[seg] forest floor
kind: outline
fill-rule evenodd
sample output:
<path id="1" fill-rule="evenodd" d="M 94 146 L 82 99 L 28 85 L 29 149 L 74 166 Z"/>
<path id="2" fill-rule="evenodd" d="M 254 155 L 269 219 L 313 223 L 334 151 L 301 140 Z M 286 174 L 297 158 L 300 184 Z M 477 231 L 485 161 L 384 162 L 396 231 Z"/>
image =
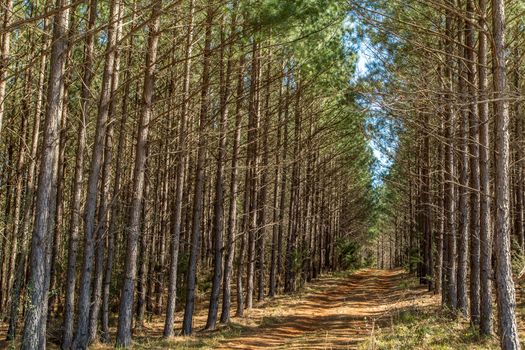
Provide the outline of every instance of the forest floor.
<path id="1" fill-rule="evenodd" d="M 257 303 L 253 309 L 246 311 L 243 318 L 234 317 L 229 325 L 221 325 L 215 332 L 198 331 L 205 325 L 207 309 L 198 310 L 194 319 L 195 335 L 191 337 L 178 336 L 167 340 L 162 338 L 163 318 L 150 319 L 142 329 L 134 332 L 134 349 L 306 349 L 318 350 L 341 349 L 375 350 L 382 349 L 493 349 L 499 347 L 496 339 L 480 339 L 464 318 L 452 318 L 441 311 L 439 297 L 427 292 L 426 287 L 418 285 L 417 280 L 408 276 L 403 270 L 362 269 L 354 272 L 343 272 L 325 275 L 303 287 L 297 294 L 280 296 Z M 100 350 L 113 349 L 113 344 L 96 344 L 91 349 Z M 56 345 L 49 344 L 48 348 L 57 349 Z M 178 313 L 176 319 L 181 319 L 183 313 Z M 0 348 L 8 344 L 0 342 Z"/>

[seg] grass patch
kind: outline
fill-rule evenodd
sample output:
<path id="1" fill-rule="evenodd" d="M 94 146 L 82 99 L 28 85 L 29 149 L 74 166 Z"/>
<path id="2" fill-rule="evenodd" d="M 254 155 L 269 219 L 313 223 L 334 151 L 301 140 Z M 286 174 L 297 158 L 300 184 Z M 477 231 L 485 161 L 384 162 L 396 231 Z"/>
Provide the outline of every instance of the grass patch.
<path id="1" fill-rule="evenodd" d="M 260 323 L 260 327 L 266 327 L 274 325 L 279 323 L 279 317 L 271 316 L 263 316 L 261 321 Z"/>
<path id="2" fill-rule="evenodd" d="M 398 288 L 404 290 L 414 288 L 419 286 L 419 278 L 415 277 L 410 277 L 405 279 L 404 279 L 398 284 Z"/>
<path id="3" fill-rule="evenodd" d="M 481 338 L 477 330 L 469 325 L 467 320 L 454 318 L 437 308 L 423 310 L 411 309 L 401 311 L 392 316 L 388 322 L 382 322 L 376 326 L 375 331 L 359 349 L 364 350 L 378 349 L 404 350 L 412 349 L 447 350 L 487 350 L 499 348 L 497 338 Z"/>

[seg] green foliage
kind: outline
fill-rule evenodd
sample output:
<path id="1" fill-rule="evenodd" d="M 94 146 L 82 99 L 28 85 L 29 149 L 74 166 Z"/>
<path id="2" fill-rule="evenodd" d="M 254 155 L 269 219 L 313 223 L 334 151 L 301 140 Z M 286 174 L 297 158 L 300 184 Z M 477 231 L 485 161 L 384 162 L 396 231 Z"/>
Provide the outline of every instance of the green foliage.
<path id="1" fill-rule="evenodd" d="M 345 2 L 340 1 L 316 0 L 248 0 L 240 2 L 240 13 L 244 14 L 246 25 L 257 29 L 252 35 L 252 39 L 261 42 L 267 40 L 277 45 L 284 54 L 290 57 L 290 71 L 293 71 L 293 83 L 315 79 L 315 86 L 321 88 L 326 91 L 330 90 L 335 99 L 348 90 L 350 80 L 354 74 L 356 57 L 355 53 L 347 49 L 345 42 L 346 35 L 351 29 L 345 22 L 347 15 L 345 8 Z"/>
<path id="2" fill-rule="evenodd" d="M 247 22 L 256 27 L 261 28 L 270 27 L 281 33 L 292 32 L 297 24 L 312 25 L 320 21 L 325 20 L 327 14 L 331 15 L 333 20 L 334 15 L 340 15 L 343 9 L 341 1 L 317 0 L 246 0 L 241 2 L 241 12 L 246 14 L 246 18 Z"/>
<path id="3" fill-rule="evenodd" d="M 341 240 L 337 245 L 338 251 L 341 257 L 342 267 L 346 269 L 356 269 L 361 267 L 361 246 L 357 242 L 350 240 Z"/>
<path id="4" fill-rule="evenodd" d="M 411 271 L 415 271 L 417 268 L 418 264 L 422 263 L 422 261 L 421 257 L 419 253 L 419 249 L 417 247 L 413 247 L 409 252 L 408 266 L 404 267 L 408 270 Z"/>
<path id="5" fill-rule="evenodd" d="M 201 293 L 206 294 L 210 292 L 212 287 L 212 282 L 213 272 L 209 271 L 198 278 L 198 291 Z"/>
<path id="6" fill-rule="evenodd" d="M 297 249 L 293 251 L 292 256 L 292 271 L 294 271 L 297 275 L 302 269 L 303 265 L 309 254 L 308 254 L 306 250 L 302 249 Z"/>

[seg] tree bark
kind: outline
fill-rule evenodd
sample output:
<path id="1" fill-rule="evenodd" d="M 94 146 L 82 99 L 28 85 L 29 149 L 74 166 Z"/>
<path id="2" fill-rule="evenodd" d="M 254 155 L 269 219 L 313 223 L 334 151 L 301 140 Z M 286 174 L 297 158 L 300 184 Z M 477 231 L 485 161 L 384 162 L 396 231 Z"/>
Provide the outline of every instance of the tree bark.
<path id="1" fill-rule="evenodd" d="M 489 152 L 489 112 L 488 99 L 487 58 L 487 5 L 486 0 L 479 0 L 479 12 L 481 15 L 478 22 L 479 27 L 478 38 L 478 79 L 479 101 L 478 105 L 479 111 L 479 151 L 480 189 L 480 229 L 479 233 L 480 237 L 480 333 L 483 335 L 492 335 L 492 263 L 491 204 L 490 175 Z"/>
<path id="2" fill-rule="evenodd" d="M 492 0 L 492 18 L 494 46 L 493 51 L 493 76 L 494 98 L 494 112 L 496 120 L 496 161 L 495 165 L 496 171 L 495 185 L 496 217 L 495 242 L 498 319 L 500 334 L 500 343 L 502 350 L 521 349 L 519 339 L 515 312 L 516 304 L 514 284 L 512 277 L 510 233 L 509 182 L 509 107 L 507 97 L 507 89 L 505 55 L 505 8 L 503 0 Z"/>
<path id="3" fill-rule="evenodd" d="M 459 214 L 458 227 L 457 252 L 458 253 L 457 262 L 457 309 L 466 317 L 468 313 L 468 297 L 467 284 L 469 221 L 469 206 L 468 200 L 469 196 L 468 191 L 469 184 L 468 167 L 469 163 L 468 148 L 468 127 L 469 119 L 468 108 L 460 107 L 458 114 L 460 126 L 459 128 L 458 143 L 459 152 L 458 163 L 459 177 L 458 194 L 459 198 L 458 203 Z M 461 57 L 458 61 L 459 71 L 458 84 L 459 96 L 462 101 L 468 98 L 466 83 L 466 71 Z M 462 44 L 464 35 L 460 33 L 458 41 Z"/>
<path id="4" fill-rule="evenodd" d="M 238 163 L 240 150 L 242 113 L 241 112 L 243 97 L 243 84 L 244 56 L 241 56 L 238 65 L 237 78 L 235 130 L 233 141 L 231 166 L 232 168 L 230 180 L 230 195 L 228 221 L 227 241 L 224 271 L 223 286 L 223 299 L 220 323 L 228 323 L 230 319 L 231 297 L 231 277 L 233 269 L 233 265 L 235 246 L 235 236 L 237 229 L 237 207 L 238 185 Z"/>
<path id="5" fill-rule="evenodd" d="M 465 37 L 467 78 L 469 109 L 469 142 L 470 164 L 470 242 L 470 316 L 472 324 L 479 324 L 480 300 L 480 177 L 479 127 L 477 101 L 476 74 L 476 63 L 474 29 L 474 0 L 468 0 L 466 9 L 467 13 Z"/>
<path id="6" fill-rule="evenodd" d="M 454 159 L 454 148 L 453 133 L 455 121 L 455 112 L 453 108 L 452 93 L 452 73 L 451 69 L 452 63 L 453 46 L 452 31 L 453 21 L 451 12 L 447 10 L 446 19 L 446 31 L 447 35 L 446 52 L 447 57 L 444 71 L 446 82 L 445 92 L 446 106 L 445 140 L 446 144 L 445 149 L 445 212 L 447 220 L 447 243 L 446 247 L 447 257 L 444 286 L 446 294 L 445 302 L 448 307 L 454 311 L 457 307 L 457 282 L 456 278 L 457 274 L 456 255 L 456 207 L 454 177 L 455 172 Z M 449 5 L 451 5 L 451 0 L 446 0 Z"/>
<path id="7" fill-rule="evenodd" d="M 64 82 L 64 68 L 66 60 L 69 12 L 67 0 L 57 0 L 56 7 L 60 9 L 54 17 L 53 36 L 51 50 L 50 67 L 48 83 L 45 128 L 40 171 L 36 196 L 34 226 L 31 244 L 30 273 L 29 282 L 32 287 L 28 290 L 30 306 L 26 311 L 23 336 L 21 349 L 46 349 L 45 338 L 46 330 L 49 282 L 47 277 L 49 251 L 52 245 L 53 209 L 56 188 L 59 133 L 59 125 L 63 104 Z"/>
<path id="8" fill-rule="evenodd" d="M 248 177 L 250 197 L 248 216 L 248 242 L 246 295 L 246 308 L 250 310 L 253 306 L 254 283 L 256 254 L 256 238 L 258 231 L 257 226 L 258 198 L 258 134 L 260 114 L 259 97 L 259 79 L 260 75 L 259 46 L 254 38 L 252 45 L 252 54 L 249 99 L 250 100 L 248 113 L 249 117 L 247 154 L 248 162 Z"/>
<path id="9" fill-rule="evenodd" d="M 211 49 L 211 41 L 213 18 L 213 10 L 211 5 L 209 4 L 207 9 L 205 41 L 204 46 L 202 82 L 201 91 L 201 105 L 199 121 L 198 140 L 197 159 L 195 179 L 195 188 L 193 202 L 192 232 L 189 263 L 188 266 L 186 302 L 182 330 L 182 335 L 191 335 L 193 331 L 193 316 L 195 304 L 195 296 L 197 268 L 197 264 L 202 234 L 201 230 L 202 224 L 204 193 L 204 187 L 205 179 L 204 175 L 206 156 L 206 148 L 207 140 L 206 129 L 209 106 L 210 65 Z"/>
<path id="10" fill-rule="evenodd" d="M 7 29 L 9 25 L 13 11 L 13 0 L 5 0 L 2 4 L 3 9 L 2 14 L 2 31 L 0 37 L 0 137 L 2 131 L 4 110 L 5 110 L 6 89 L 7 83 L 7 72 L 10 60 L 10 46 L 11 32 Z"/>
<path id="11" fill-rule="evenodd" d="M 134 291 L 137 268 L 137 249 L 140 233 L 141 217 L 144 192 L 146 153 L 150 124 L 153 108 L 154 87 L 158 44 L 160 35 L 160 20 L 162 5 L 162 1 L 156 1 L 153 5 L 149 23 L 149 29 L 142 96 L 142 104 L 136 146 L 135 163 L 133 173 L 133 198 L 129 213 L 129 221 L 124 272 L 121 295 L 116 346 L 127 347 L 131 346 L 131 329 Z"/>
<path id="12" fill-rule="evenodd" d="M 186 144 L 187 134 L 186 129 L 187 125 L 189 102 L 189 94 L 191 75 L 191 60 L 193 44 L 193 29 L 194 1 L 191 0 L 189 4 L 189 11 L 185 49 L 184 78 L 182 89 L 183 99 L 179 129 L 178 153 L 177 164 L 175 200 L 173 204 L 172 217 L 173 222 L 171 230 L 171 260 L 168 287 L 168 297 L 165 324 L 163 333 L 164 337 L 169 337 L 173 336 L 174 317 L 176 306 L 177 282 L 177 272 L 180 242 L 180 236 L 182 225 L 182 215 L 184 188 L 184 180 L 186 176 L 186 163 L 187 153 Z"/>
<path id="13" fill-rule="evenodd" d="M 126 73 L 126 83 L 124 89 L 122 108 L 122 114 L 119 126 L 119 140 L 118 140 L 115 175 L 111 198 L 111 202 L 108 209 L 110 217 L 107 233 L 107 243 L 108 249 L 104 274 L 102 297 L 101 340 L 105 343 L 109 343 L 109 326 L 110 290 L 115 253 L 115 236 L 118 216 L 119 212 L 118 207 L 119 192 L 121 187 L 122 157 L 124 151 L 125 135 L 126 137 L 125 128 L 127 120 L 129 88 L 130 88 L 129 79 L 129 69 Z M 111 117 L 116 117 L 116 93 L 119 81 L 120 65 L 120 52 L 116 51 L 114 75 L 112 79 L 112 98 L 109 112 Z M 130 66 L 132 54 L 133 40 L 130 38 L 130 48 L 128 49 L 127 66 Z M 117 26 L 117 41 L 120 41 L 122 32 L 122 25 Z M 120 7 L 119 19 L 122 17 L 123 9 Z"/>
<path id="14" fill-rule="evenodd" d="M 269 291 L 268 296 L 273 297 L 275 296 L 277 287 L 277 269 L 278 267 L 277 258 L 279 222 L 279 207 L 278 207 L 280 196 L 279 188 L 281 180 L 281 173 L 282 165 L 280 161 L 281 152 L 281 144 L 282 116 L 283 88 L 282 79 L 279 79 L 279 89 L 278 122 L 276 139 L 277 144 L 275 152 L 275 167 L 274 182 L 273 205 L 273 220 L 272 235 L 271 258 Z"/>
<path id="15" fill-rule="evenodd" d="M 119 13 L 120 0 L 112 0 L 110 4 L 110 22 L 108 32 L 108 38 L 105 56 L 105 63 L 102 81 L 102 86 L 100 96 L 96 126 L 96 131 L 89 174 L 84 218 L 85 222 L 84 229 L 84 252 L 81 283 L 79 288 L 78 311 L 78 317 L 75 338 L 73 344 L 73 348 L 85 349 L 89 344 L 89 329 L 91 305 L 93 268 L 96 243 L 95 231 L 96 227 L 96 212 L 99 178 L 104 156 L 104 149 L 108 124 L 109 108 L 111 97 L 111 87 L 114 68 L 117 39 L 117 25 Z"/>
<path id="16" fill-rule="evenodd" d="M 219 296 L 221 288 L 223 260 L 222 257 L 223 253 L 224 207 L 224 178 L 227 141 L 228 104 L 228 100 L 230 92 L 232 63 L 231 54 L 231 48 L 229 45 L 226 59 L 224 54 L 226 43 L 223 26 L 221 26 L 220 73 L 220 108 L 219 131 L 219 151 L 217 159 L 215 186 L 215 195 L 212 231 L 214 251 L 212 286 L 207 320 L 205 328 L 209 330 L 215 329 L 219 305 Z M 233 14 L 231 26 L 232 34 L 235 27 L 235 14 Z M 226 61 L 226 68 L 224 68 L 224 61 Z"/>

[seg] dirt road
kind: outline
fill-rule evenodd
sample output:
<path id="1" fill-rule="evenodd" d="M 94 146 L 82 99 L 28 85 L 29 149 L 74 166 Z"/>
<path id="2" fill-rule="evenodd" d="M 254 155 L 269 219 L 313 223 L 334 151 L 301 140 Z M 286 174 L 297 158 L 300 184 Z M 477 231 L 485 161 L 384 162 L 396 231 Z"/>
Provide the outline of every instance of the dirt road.
<path id="1" fill-rule="evenodd" d="M 310 292 L 300 297 L 282 299 L 274 306 L 266 310 L 259 326 L 244 329 L 239 336 L 223 340 L 219 345 L 220 349 L 357 349 L 363 341 L 372 336 L 375 329 L 389 325 L 391 316 L 398 310 L 427 302 L 433 297 L 422 288 L 407 288 L 403 286 L 405 276 L 401 270 L 390 271 L 370 269 L 366 269 L 347 276 L 326 276 L 313 284 Z"/>

